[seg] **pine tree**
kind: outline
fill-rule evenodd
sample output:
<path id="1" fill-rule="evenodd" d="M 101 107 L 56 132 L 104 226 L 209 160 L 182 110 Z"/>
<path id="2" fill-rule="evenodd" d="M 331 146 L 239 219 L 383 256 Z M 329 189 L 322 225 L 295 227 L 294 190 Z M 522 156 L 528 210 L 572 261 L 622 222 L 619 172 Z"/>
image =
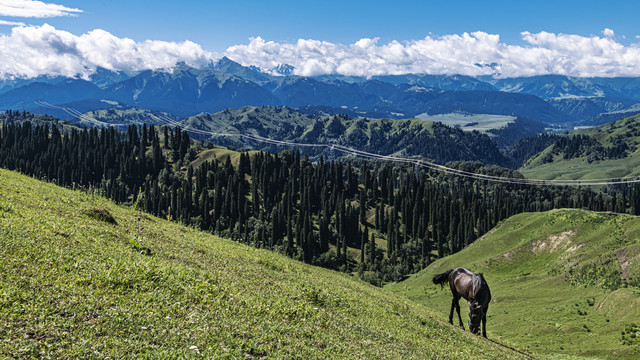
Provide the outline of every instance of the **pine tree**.
<path id="1" fill-rule="evenodd" d="M 370 240 L 369 248 L 370 252 L 369 257 L 369 261 L 371 265 L 372 268 L 375 262 L 375 250 L 376 248 L 375 237 L 374 233 L 371 233 Z"/>

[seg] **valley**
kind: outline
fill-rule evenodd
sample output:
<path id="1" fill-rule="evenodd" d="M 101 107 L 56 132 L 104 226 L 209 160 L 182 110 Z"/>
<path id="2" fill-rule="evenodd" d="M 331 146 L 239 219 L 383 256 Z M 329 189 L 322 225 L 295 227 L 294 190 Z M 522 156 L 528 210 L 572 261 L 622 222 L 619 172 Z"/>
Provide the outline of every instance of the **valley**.
<path id="1" fill-rule="evenodd" d="M 16 330 L 33 334 L 7 353 L 35 354 L 61 339 L 75 345 L 55 348 L 56 354 L 87 354 L 90 348 L 78 347 L 76 335 L 94 339 L 93 351 L 104 355 L 142 352 L 180 356 L 238 356 L 375 357 L 377 343 L 390 358 L 406 358 L 415 349 L 446 358 L 530 358 L 635 357 L 638 278 L 633 265 L 638 259 L 635 216 L 640 208 L 640 190 L 635 186 L 608 189 L 520 186 L 459 178 L 436 171 L 342 155 L 326 147 L 305 149 L 255 141 L 261 137 L 303 144 L 333 144 L 381 154 L 432 159 L 453 169 L 492 176 L 568 179 L 635 176 L 637 116 L 567 134 L 544 135 L 549 125 L 517 117 L 493 115 L 436 116 L 429 119 L 378 119 L 304 112 L 287 106 L 249 106 L 181 118 L 168 113 L 103 101 L 114 108 L 90 111 L 70 120 L 12 110 L 0 116 L 0 165 L 79 190 L 60 197 L 73 204 L 74 212 L 60 203 L 54 212 L 62 217 L 30 231 L 36 222 L 27 216 L 18 229 L 8 228 L 4 239 L 11 258 L 27 260 L 36 237 L 44 239 L 39 248 L 49 249 L 46 240 L 73 239 L 74 259 L 94 268 L 90 284 L 79 279 L 64 286 L 48 271 L 34 277 L 54 292 L 44 292 L 29 305 L 35 311 L 55 314 L 40 323 L 21 316 L 18 307 L 35 283 L 19 283 L 17 266 L 8 269 L 10 291 L 4 295 L 12 323 L 1 332 L 14 339 Z M 432 286 L 429 276 L 460 264 L 485 273 L 495 292 L 488 323 L 490 343 L 446 325 L 449 292 Z M 67 191 L 4 171 L 0 177 L 14 192 L 2 204 L 4 226 L 29 213 L 19 207 L 41 201 L 50 205 L 55 197 L 28 202 L 19 195 Z M 315 270 L 293 270 L 326 279 L 305 297 L 293 293 L 316 279 L 287 278 L 285 270 L 297 265 Z M 97 258 L 97 250 L 76 236 L 78 230 L 70 219 L 78 216 L 98 219 L 81 221 L 82 233 L 110 254 L 117 265 L 107 265 Z M 420 320 L 389 335 L 404 345 L 390 349 L 379 333 L 394 322 L 417 316 Z M 132 338 L 125 342 L 104 335 L 101 326 L 113 327 L 115 313 L 121 326 L 140 328 L 140 333 L 115 327 Z M 45 261 L 54 273 L 67 272 L 69 259 L 45 249 Z M 471 339 L 475 350 L 453 350 L 435 339 L 436 335 L 452 339 Z M 357 324 L 349 316 L 377 318 L 351 333 L 337 330 L 341 323 Z M 197 310 L 207 335 L 182 335 L 186 324 L 197 324 L 193 312 Z M 482 131 L 452 127 L 436 120 L 456 121 L 470 117 Z M 119 269 L 144 268 L 156 275 L 127 278 L 130 270 L 113 274 L 105 269 L 115 266 Z M 126 296 L 125 288 L 143 296 L 146 305 L 157 308 L 157 317 Z M 78 306 L 66 297 L 88 291 L 104 305 L 91 305 L 85 297 Z M 153 303 L 159 292 L 177 294 L 180 306 Z M 242 298 L 238 306 L 213 314 L 210 309 Z M 283 298 L 274 298 L 268 285 L 276 277 Z M 162 344 L 149 340 L 154 330 L 170 335 Z M 239 274 L 249 271 L 263 274 L 253 284 Z M 363 314 L 374 303 L 396 304 Z M 126 315 L 107 305 L 117 297 Z M 194 283 L 177 293 L 177 279 Z M 212 286 L 227 289 L 217 298 L 211 297 Z M 362 348 L 349 336 L 369 337 Z M 205 240 L 192 241 L 198 230 L 208 233 Z M 58 326 L 75 326 L 74 332 L 55 332 Z M 185 318 L 163 322 L 171 311 Z M 92 326 L 78 325 L 79 319 L 96 319 Z M 397 340 L 417 334 L 424 334 L 424 340 Z M 47 303 L 50 297 L 60 299 L 65 308 Z M 347 288 L 359 295 L 336 297 Z M 170 231 L 175 221 L 190 227 Z M 18 242 L 29 241 L 22 252 L 16 252 Z M 310 309 L 328 311 L 322 316 L 310 314 Z M 210 246 L 226 255 L 211 256 Z M 295 316 L 286 308 L 298 304 Z M 251 328 L 268 329 L 256 335 Z M 575 171 L 584 163 L 584 174 Z M 82 306 L 98 306 L 97 312 Z M 129 206 L 125 209 L 107 199 Z M 222 251 L 218 242 L 231 249 Z"/>
<path id="2" fill-rule="evenodd" d="M 281 359 L 640 360 L 640 38 L 636 17 L 640 1 L 520 2 L 372 1 L 271 2 L 0 0 L 0 359 Z M 461 320 L 449 325 L 452 294 L 448 287 L 459 288 Z M 460 265 L 469 268 L 459 280 L 447 277 Z"/>

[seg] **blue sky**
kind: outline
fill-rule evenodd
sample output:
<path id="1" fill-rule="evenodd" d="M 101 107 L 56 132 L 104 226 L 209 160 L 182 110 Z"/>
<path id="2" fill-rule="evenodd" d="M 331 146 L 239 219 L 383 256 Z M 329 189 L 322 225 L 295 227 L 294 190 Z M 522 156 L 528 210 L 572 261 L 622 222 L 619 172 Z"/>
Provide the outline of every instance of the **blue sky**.
<path id="1" fill-rule="evenodd" d="M 0 78 L 13 76 L 28 77 L 46 74 L 86 77 L 99 67 L 115 70 L 137 70 L 149 68 L 167 68 L 182 60 L 191 66 L 205 66 L 225 55 L 244 65 L 256 65 L 268 71 L 280 64 L 292 64 L 299 75 L 315 75 L 329 73 L 364 76 L 411 73 L 490 75 L 505 77 L 556 74 L 575 76 L 640 76 L 640 29 L 635 21 L 640 11 L 640 2 L 615 0 L 551 1 L 454 1 L 434 0 L 412 1 L 265 1 L 121 0 L 99 1 L 61 0 L 0 0 Z"/>
<path id="2" fill-rule="evenodd" d="M 97 28 L 104 29 L 119 37 L 128 37 L 138 41 L 149 39 L 173 41 L 192 40 L 207 50 L 221 52 L 231 45 L 247 43 L 249 38 L 257 36 L 279 42 L 294 42 L 299 38 L 312 39 L 342 43 L 352 43 L 362 38 L 380 37 L 381 42 L 412 40 L 421 39 L 430 34 L 441 35 L 478 31 L 500 35 L 502 42 L 521 44 L 520 33 L 524 31 L 535 33 L 542 31 L 588 36 L 597 35 L 605 28 L 612 28 L 624 43 L 622 36 L 632 39 L 640 33 L 636 15 L 640 15 L 640 2 L 615 0 L 603 1 L 586 0 L 580 1 L 549 0 L 527 1 L 446 1 L 442 0 L 410 1 L 353 1 L 349 0 L 301 1 L 208 1 L 124 0 L 94 1 L 62 0 L 55 3 L 83 10 L 78 16 L 40 19 L 20 19 L 29 24 L 49 23 L 59 29 L 78 34 Z"/>

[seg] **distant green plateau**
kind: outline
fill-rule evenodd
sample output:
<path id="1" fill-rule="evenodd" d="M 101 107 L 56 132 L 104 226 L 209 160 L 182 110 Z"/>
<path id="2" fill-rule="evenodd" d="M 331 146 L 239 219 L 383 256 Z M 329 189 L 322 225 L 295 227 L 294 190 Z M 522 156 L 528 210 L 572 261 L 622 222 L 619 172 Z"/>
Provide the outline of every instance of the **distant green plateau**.
<path id="1" fill-rule="evenodd" d="M 466 131 L 479 130 L 477 131 L 485 132 L 492 129 L 499 129 L 505 127 L 510 123 L 514 123 L 516 116 L 484 114 L 449 113 L 451 114 L 436 114 L 438 115 L 420 114 L 415 117 L 422 119 L 433 121 L 438 121 L 450 126 L 459 126 Z"/>

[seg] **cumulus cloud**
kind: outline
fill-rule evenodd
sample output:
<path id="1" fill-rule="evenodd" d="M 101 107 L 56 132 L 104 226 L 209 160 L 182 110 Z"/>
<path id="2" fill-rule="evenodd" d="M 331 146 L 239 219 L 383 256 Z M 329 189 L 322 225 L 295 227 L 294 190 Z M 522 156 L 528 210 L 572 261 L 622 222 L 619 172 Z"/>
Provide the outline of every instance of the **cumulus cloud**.
<path id="1" fill-rule="evenodd" d="M 521 36 L 528 46 L 509 45 L 501 41 L 499 35 L 480 32 L 446 35 L 438 37 L 428 36 L 423 39 L 403 42 L 393 41 L 381 45 L 378 38 L 364 38 L 352 44 L 341 44 L 315 40 L 301 39 L 294 43 L 279 43 L 265 40 L 260 37 L 251 38 L 248 44 L 228 47 L 224 55 L 244 65 L 255 65 L 267 70 L 281 64 L 289 64 L 295 67 L 294 74 L 310 76 L 331 73 L 364 76 L 413 73 L 483 75 L 496 75 L 504 77 L 529 76 L 547 74 L 559 74 L 571 76 L 640 76 L 640 47 L 636 44 L 625 46 L 615 41 L 613 29 L 604 29 L 604 37 L 596 36 L 587 37 L 577 35 L 542 32 L 537 33 L 523 32 Z"/>
<path id="2" fill-rule="evenodd" d="M 0 77 L 34 77 L 40 75 L 87 76 L 95 72 L 97 66 L 112 70 L 135 70 L 168 68 L 183 60 L 187 65 L 198 67 L 206 65 L 211 61 L 220 58 L 217 54 L 203 50 L 201 46 L 190 41 L 176 42 L 149 40 L 138 42 L 131 39 L 117 37 L 106 31 L 98 29 L 78 36 L 45 24 L 41 26 L 30 26 L 14 27 L 9 35 L 0 35 Z"/>
<path id="3" fill-rule="evenodd" d="M 499 35 L 477 32 L 439 36 L 430 35 L 421 40 L 381 42 L 379 38 L 363 38 L 350 45 L 310 39 L 300 39 L 293 43 L 282 43 L 266 40 L 260 37 L 251 38 L 247 44 L 231 46 L 222 54 L 246 66 L 253 65 L 268 70 L 284 63 L 295 67 L 294 74 L 302 75 L 336 74 L 366 76 L 397 74 L 427 74 L 496 75 L 502 77 L 529 76 L 547 74 L 590 77 L 595 76 L 640 76 L 640 43 L 622 45 L 605 29 L 602 36 L 585 36 L 544 32 L 520 34 L 526 45 L 511 45 L 501 41 Z M 79 35 L 60 30 L 46 24 L 41 26 L 25 26 L 21 24 L 10 24 L 20 26 L 12 28 L 10 34 L 0 34 L 0 78 L 13 77 L 31 77 L 42 75 L 89 76 L 99 67 L 114 70 L 135 70 L 169 68 L 181 61 L 193 67 L 205 66 L 221 56 L 203 49 L 200 45 L 189 41 L 175 42 L 152 40 L 137 42 L 131 39 L 118 37 L 106 31 L 98 29 Z"/>
<path id="4" fill-rule="evenodd" d="M 61 5 L 33 0 L 0 0 L 0 15 L 3 16 L 19 17 L 38 18 L 45 18 L 63 16 L 76 16 L 77 12 L 81 14 L 82 10 L 75 8 L 71 8 Z"/>

